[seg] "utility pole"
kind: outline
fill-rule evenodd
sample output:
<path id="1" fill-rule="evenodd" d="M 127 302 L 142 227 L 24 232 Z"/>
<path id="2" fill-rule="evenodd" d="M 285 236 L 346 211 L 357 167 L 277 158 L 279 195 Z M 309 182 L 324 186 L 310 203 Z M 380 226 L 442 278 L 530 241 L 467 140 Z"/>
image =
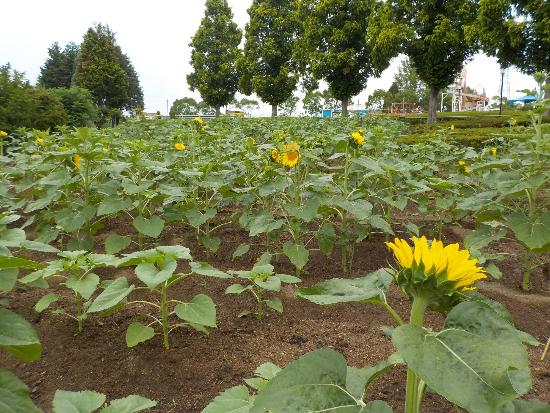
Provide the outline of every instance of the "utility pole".
<path id="1" fill-rule="evenodd" d="M 502 115 L 502 110 L 503 92 L 503 86 L 504 80 L 505 68 L 501 68 L 501 72 L 500 70 L 501 75 L 501 79 L 500 96 L 500 102 L 499 111 L 499 115 Z"/>
<path id="2" fill-rule="evenodd" d="M 169 101 L 167 98 L 166 103 L 166 107 L 167 113 L 166 111 L 168 117 L 169 115 Z"/>

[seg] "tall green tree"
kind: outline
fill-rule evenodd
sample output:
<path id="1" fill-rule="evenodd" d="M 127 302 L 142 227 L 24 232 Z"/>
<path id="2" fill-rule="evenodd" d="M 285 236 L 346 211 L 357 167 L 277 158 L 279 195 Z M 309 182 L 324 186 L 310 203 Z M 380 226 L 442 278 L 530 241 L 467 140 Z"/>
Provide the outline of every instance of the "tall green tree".
<path id="1" fill-rule="evenodd" d="M 304 73 L 312 77 L 313 82 L 308 82 L 308 88 L 317 81 L 322 80 L 327 82 L 331 94 L 342 103 L 342 113 L 347 116 L 349 100 L 363 90 L 369 77 L 378 76 L 389 64 L 390 59 L 398 53 L 400 34 L 390 23 L 382 6 L 377 0 L 301 0 L 298 5 L 298 13 L 303 24 L 303 32 L 295 48 L 296 56 Z"/>
<path id="2" fill-rule="evenodd" d="M 502 67 L 516 66 L 526 73 L 531 74 L 538 72 L 550 72 L 550 2 L 543 0 L 479 0 L 479 6 L 476 20 L 467 28 L 471 41 L 479 41 L 482 48 L 487 54 L 496 57 Z M 547 87 L 545 96 L 550 99 L 550 77 L 546 82 Z"/>
<path id="3" fill-rule="evenodd" d="M 142 111 L 144 107 L 144 98 L 143 91 L 140 84 L 138 75 L 128 56 L 122 52 L 121 48 L 117 44 L 116 49 L 116 53 L 120 66 L 125 72 L 128 84 L 127 93 L 128 97 L 128 101 L 123 108 L 134 114 L 137 112 Z"/>
<path id="4" fill-rule="evenodd" d="M 77 58 L 79 47 L 74 43 L 68 43 L 63 51 L 56 41 L 48 50 L 48 57 L 44 64 L 41 68 L 38 80 L 38 84 L 46 88 L 67 88 L 71 86 L 72 78 L 74 73 L 76 58 Z"/>
<path id="5" fill-rule="evenodd" d="M 428 123 L 436 122 L 437 97 L 440 91 L 450 85 L 459 73 L 463 66 L 465 61 L 477 51 L 477 47 L 467 40 L 465 30 L 476 18 L 477 0 L 454 0 L 436 1 L 414 0 L 391 0 L 385 5 L 396 18 L 396 27 L 401 27 L 406 36 L 404 48 L 421 80 L 425 82 L 430 88 L 428 115 Z"/>
<path id="6" fill-rule="evenodd" d="M 295 0 L 253 0 L 252 4 L 248 11 L 250 18 L 245 30 L 245 43 L 243 56 L 239 63 L 241 74 L 240 88 L 242 92 L 248 95 L 254 92 L 262 101 L 272 105 L 272 117 L 277 116 L 277 107 L 289 99 L 296 88 L 299 76 L 292 62 L 292 58 L 296 39 L 300 28 L 300 24 L 292 6 Z"/>
<path id="7" fill-rule="evenodd" d="M 89 90 L 94 97 L 96 104 L 105 118 L 112 109 L 121 109 L 126 107 L 129 103 L 128 89 L 129 81 L 119 58 L 115 36 L 108 26 L 100 24 L 88 29 L 82 42 L 76 67 L 75 80 L 76 85 Z"/>
<path id="8" fill-rule="evenodd" d="M 209 105 L 215 108 L 216 116 L 220 116 L 220 108 L 231 102 L 237 92 L 239 80 L 239 74 L 237 70 L 237 61 L 240 56 L 239 46 L 242 36 L 241 31 L 233 20 L 233 14 L 226 0 L 206 0 L 206 8 L 204 17 L 190 44 L 192 49 L 191 62 L 194 71 L 186 77 L 191 90 L 198 90 L 203 100 Z"/>

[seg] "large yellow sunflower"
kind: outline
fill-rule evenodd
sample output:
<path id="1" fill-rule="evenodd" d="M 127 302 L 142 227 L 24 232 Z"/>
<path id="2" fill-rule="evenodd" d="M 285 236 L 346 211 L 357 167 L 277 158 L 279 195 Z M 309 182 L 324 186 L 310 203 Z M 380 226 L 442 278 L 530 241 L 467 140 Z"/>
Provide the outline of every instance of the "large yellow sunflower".
<path id="1" fill-rule="evenodd" d="M 301 158 L 299 145 L 294 141 L 290 142 L 290 143 L 283 145 L 283 153 L 279 157 L 278 162 L 289 168 L 295 167 Z"/>

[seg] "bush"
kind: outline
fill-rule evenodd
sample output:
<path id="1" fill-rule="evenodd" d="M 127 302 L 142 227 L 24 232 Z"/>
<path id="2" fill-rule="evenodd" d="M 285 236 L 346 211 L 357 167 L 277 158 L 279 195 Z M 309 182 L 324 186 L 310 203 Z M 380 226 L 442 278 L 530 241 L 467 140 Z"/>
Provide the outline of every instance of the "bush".
<path id="1" fill-rule="evenodd" d="M 78 87 L 72 87 L 70 88 L 58 88 L 50 89 L 51 93 L 60 99 L 68 116 L 67 125 L 77 127 L 88 127 L 95 126 L 98 119 L 98 112 L 94 103 L 93 97 L 90 92 L 86 89 Z"/>

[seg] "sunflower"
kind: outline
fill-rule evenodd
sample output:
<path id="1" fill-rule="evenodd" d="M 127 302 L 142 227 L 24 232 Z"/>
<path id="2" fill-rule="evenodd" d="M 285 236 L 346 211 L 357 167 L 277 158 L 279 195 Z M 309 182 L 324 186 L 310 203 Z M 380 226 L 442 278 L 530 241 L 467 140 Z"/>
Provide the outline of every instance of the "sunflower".
<path id="1" fill-rule="evenodd" d="M 199 117 L 195 117 L 194 120 L 198 125 L 202 126 L 204 125 L 204 121 L 203 119 Z"/>
<path id="2" fill-rule="evenodd" d="M 275 162 L 276 162 L 280 163 L 281 159 L 280 153 L 276 149 L 272 149 L 271 152 L 271 159 Z"/>
<path id="3" fill-rule="evenodd" d="M 351 135 L 352 139 L 357 145 L 361 146 L 365 144 L 365 140 L 363 132 L 360 129 L 359 131 L 353 132 Z"/>
<path id="4" fill-rule="evenodd" d="M 174 146 L 175 150 L 180 151 L 184 151 L 186 148 L 185 144 L 178 142 L 174 144 Z"/>
<path id="5" fill-rule="evenodd" d="M 497 149 L 496 147 L 492 147 L 490 151 L 491 155 L 494 157 L 496 157 L 497 153 Z"/>
<path id="6" fill-rule="evenodd" d="M 0 138 L 2 138 L 8 136 L 8 133 L 2 130 L 0 130 Z"/>
<path id="7" fill-rule="evenodd" d="M 74 165 L 76 169 L 80 169 L 81 167 L 81 158 L 79 154 L 74 154 L 72 158 L 73 162 Z"/>
<path id="8" fill-rule="evenodd" d="M 465 161 L 461 159 L 461 160 L 458 161 L 458 165 L 461 166 L 465 166 L 466 164 L 466 162 Z"/>
<path id="9" fill-rule="evenodd" d="M 454 294 L 475 289 L 474 285 L 478 280 L 485 279 L 486 275 L 483 269 L 477 266 L 477 259 L 471 258 L 468 250 L 461 249 L 457 243 L 444 246 L 442 242 L 438 240 L 429 241 L 423 235 L 421 238 L 413 237 L 413 247 L 405 240 L 397 238 L 393 242 L 385 243 L 393 252 L 396 260 L 401 268 L 397 276 L 397 284 L 412 297 L 422 296 L 427 298 L 435 309 L 439 309 L 452 307 L 460 298 Z"/>
<path id="10" fill-rule="evenodd" d="M 44 142 L 44 139 L 39 137 L 40 138 L 36 138 L 36 142 L 41 145 L 44 144 L 45 140 Z"/>
<path id="11" fill-rule="evenodd" d="M 295 167 L 301 158 L 299 145 L 294 141 L 292 141 L 288 144 L 283 145 L 283 151 L 282 155 L 279 155 L 280 159 L 278 162 L 289 168 Z"/>

